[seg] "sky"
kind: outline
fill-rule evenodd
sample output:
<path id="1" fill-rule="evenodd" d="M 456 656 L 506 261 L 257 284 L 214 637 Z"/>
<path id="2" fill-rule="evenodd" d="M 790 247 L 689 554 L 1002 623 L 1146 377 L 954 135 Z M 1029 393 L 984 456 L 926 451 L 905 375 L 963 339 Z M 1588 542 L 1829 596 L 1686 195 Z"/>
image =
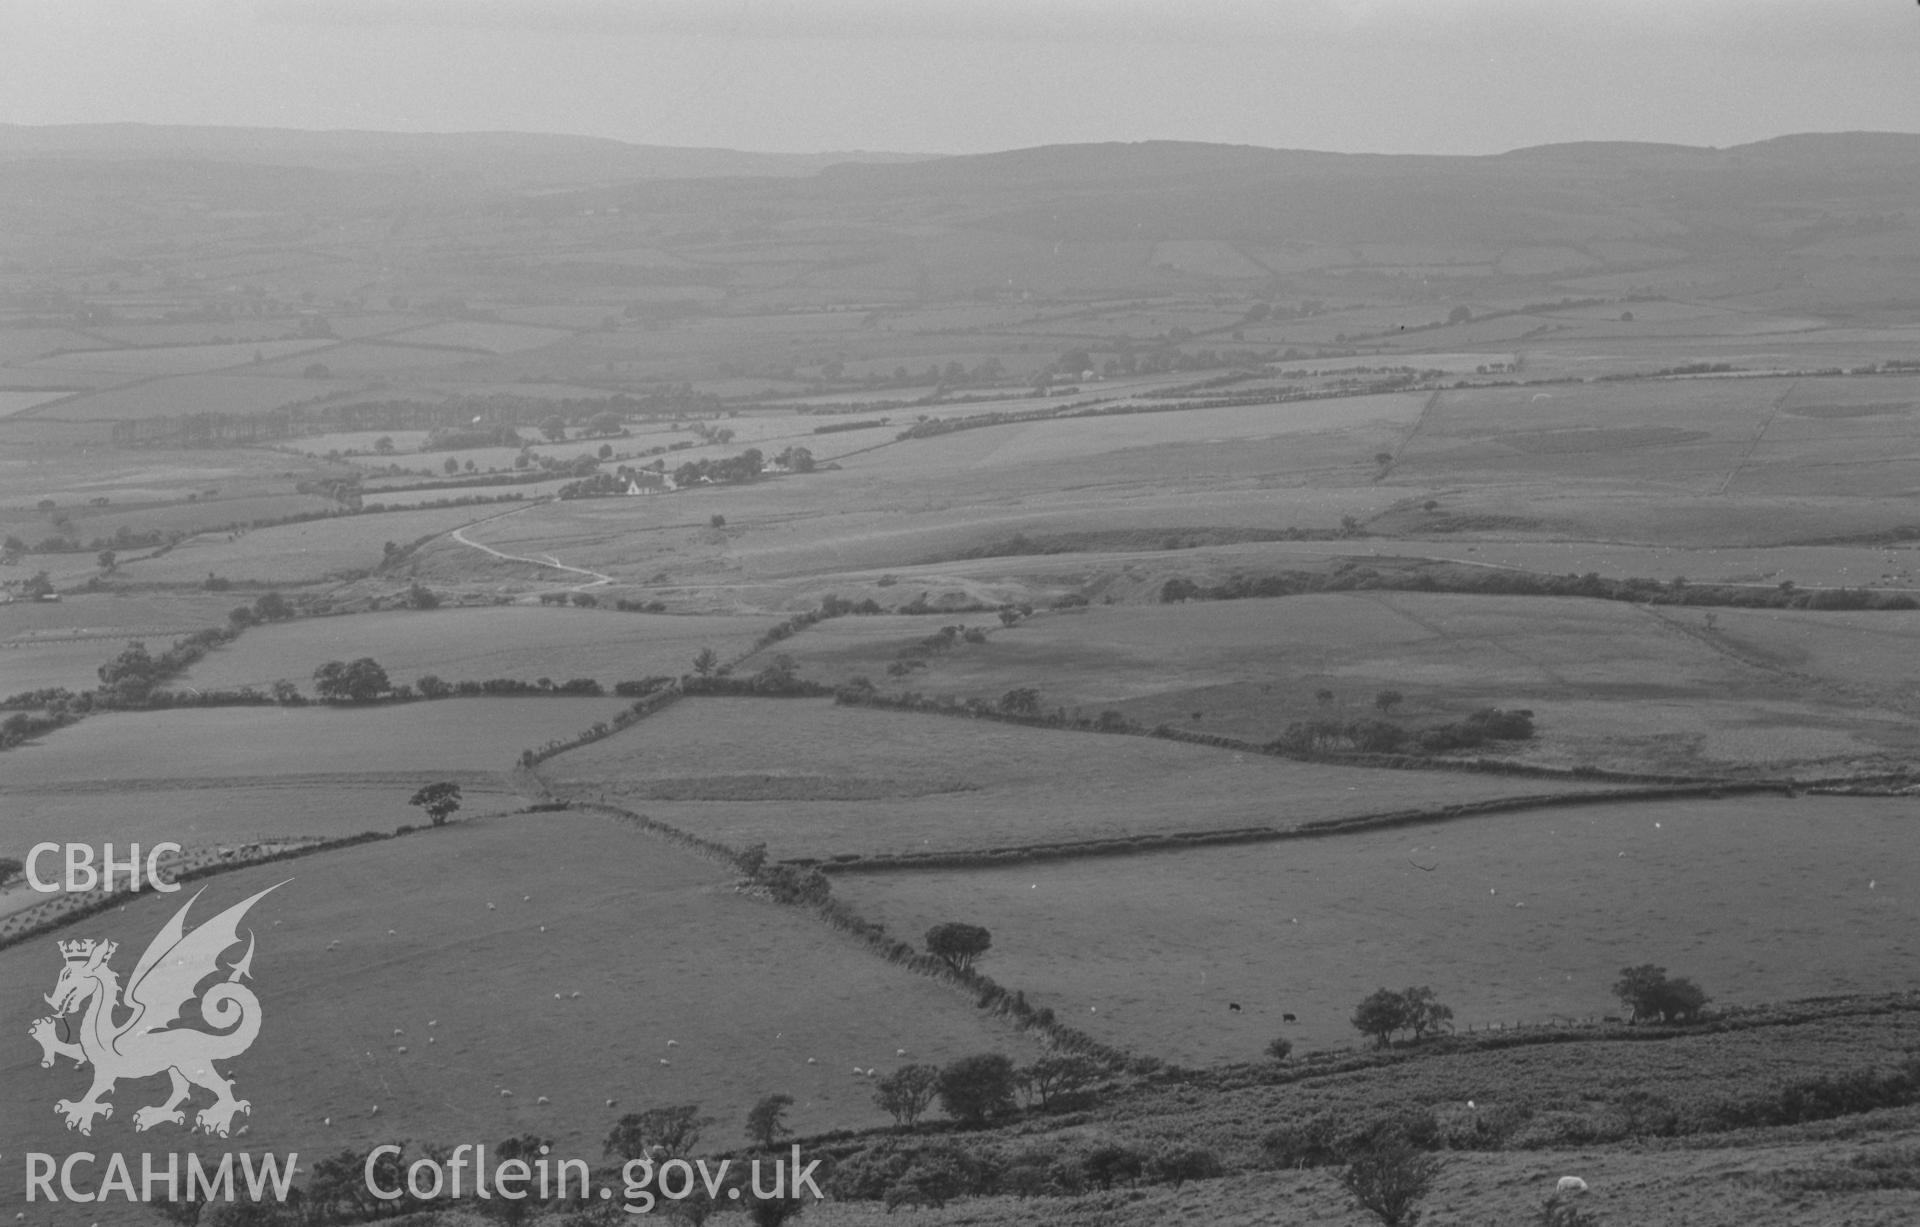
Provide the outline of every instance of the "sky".
<path id="1" fill-rule="evenodd" d="M 1920 131 L 1920 7 L 1911 0 L 0 0 L 0 124 L 125 122 L 404 131 L 521 131 L 603 136 L 645 144 L 794 152 L 865 150 L 961 154 L 1068 142 L 1176 139 L 1357 152 L 1476 154 L 1575 140 L 1630 140 L 1725 146 L 1801 131 Z"/>

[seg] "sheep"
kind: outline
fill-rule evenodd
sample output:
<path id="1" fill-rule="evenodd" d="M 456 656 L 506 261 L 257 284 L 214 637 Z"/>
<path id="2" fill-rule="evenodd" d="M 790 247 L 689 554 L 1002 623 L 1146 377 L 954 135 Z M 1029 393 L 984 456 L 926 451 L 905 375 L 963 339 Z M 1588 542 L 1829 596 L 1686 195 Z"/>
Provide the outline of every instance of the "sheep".
<path id="1" fill-rule="evenodd" d="M 503 1088 L 499 1092 L 500 1097 L 513 1097 L 513 1091 Z"/>
<path id="2" fill-rule="evenodd" d="M 666 1040 L 666 1045 L 671 1048 L 679 1046 L 677 1040 L 673 1039 Z"/>
<path id="3" fill-rule="evenodd" d="M 537 1105 L 547 1105 L 551 1102 L 549 1097 L 543 1095 L 537 1097 L 536 1102 Z"/>
<path id="4" fill-rule="evenodd" d="M 1555 1191 L 1556 1195 L 1566 1193 L 1585 1193 L 1588 1189 L 1588 1185 L 1583 1179 L 1575 1176 L 1562 1176 L 1557 1182 Z"/>
<path id="5" fill-rule="evenodd" d="M 405 1035 L 404 1028 L 395 1027 L 392 1034 L 397 1037 Z"/>
<path id="6" fill-rule="evenodd" d="M 898 1048 L 896 1051 L 896 1057 L 904 1057 L 908 1055 L 908 1050 L 904 1048 Z"/>
<path id="7" fill-rule="evenodd" d="M 618 1101 L 614 1098 L 609 1098 L 605 1100 L 605 1106 L 610 1109 L 615 1107 Z"/>
<path id="8" fill-rule="evenodd" d="M 663 1067 L 671 1065 L 670 1061 L 664 1058 L 660 1058 L 658 1063 Z"/>
<path id="9" fill-rule="evenodd" d="M 809 1065 L 813 1065 L 817 1064 L 817 1059 L 812 1057 L 808 1057 L 806 1063 Z"/>

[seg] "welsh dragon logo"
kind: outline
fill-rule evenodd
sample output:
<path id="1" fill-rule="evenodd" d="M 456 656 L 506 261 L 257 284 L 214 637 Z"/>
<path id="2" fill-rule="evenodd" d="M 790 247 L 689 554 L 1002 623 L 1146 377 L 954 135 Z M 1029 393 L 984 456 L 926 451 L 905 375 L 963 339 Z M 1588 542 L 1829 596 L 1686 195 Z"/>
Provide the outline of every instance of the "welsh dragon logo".
<path id="1" fill-rule="evenodd" d="M 122 1078 L 139 1079 L 167 1073 L 172 1091 L 164 1104 L 139 1108 L 132 1114 L 135 1130 L 144 1131 L 164 1123 L 186 1124 L 182 1107 L 195 1085 L 215 1094 L 215 1103 L 197 1113 L 194 1126 L 212 1135 L 228 1136 L 235 1114 L 251 1112 L 250 1102 L 234 1098 L 232 1085 L 213 1065 L 247 1051 L 259 1032 L 262 1006 L 253 991 L 238 981 L 250 977 L 255 942 L 249 931 L 245 955 L 227 967 L 219 957 L 240 941 L 238 926 L 250 908 L 283 881 L 242 901 L 187 932 L 185 916 L 203 891 L 191 897 L 156 935 L 135 966 L 123 996 L 118 975 L 109 964 L 118 944 L 87 939 L 58 943 L 65 962 L 52 993 L 44 998 L 55 1014 L 34 1021 L 29 1032 L 42 1048 L 44 1069 L 61 1056 L 93 1067 L 93 1084 L 83 1100 L 59 1100 L 54 1106 L 69 1128 L 91 1136 L 96 1118 L 111 1118 L 114 1106 L 104 1101 Z M 60 1020 L 81 1011 L 75 1043 L 60 1040 Z M 182 1011 L 195 1004 L 204 1030 L 185 1023 Z M 198 991 L 203 982 L 224 972 L 226 978 Z"/>

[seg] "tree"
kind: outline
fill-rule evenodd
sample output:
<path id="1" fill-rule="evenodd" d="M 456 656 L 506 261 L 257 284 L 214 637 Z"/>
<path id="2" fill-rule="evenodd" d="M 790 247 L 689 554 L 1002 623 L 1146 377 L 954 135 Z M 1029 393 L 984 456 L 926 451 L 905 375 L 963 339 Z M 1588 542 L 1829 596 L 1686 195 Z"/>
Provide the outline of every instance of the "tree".
<path id="1" fill-rule="evenodd" d="M 559 442 L 564 440 L 566 436 L 566 420 L 558 413 L 549 415 L 540 421 L 538 428 L 546 439 L 553 442 Z"/>
<path id="2" fill-rule="evenodd" d="M 112 549 L 106 549 L 99 552 L 97 556 L 97 563 L 103 571 L 112 572 L 115 568 L 117 557 L 116 551 Z"/>
<path id="3" fill-rule="evenodd" d="M 1384 714 L 1389 714 L 1393 708 L 1402 704 L 1406 698 L 1403 693 L 1393 689 L 1383 689 L 1375 696 L 1374 705 Z"/>
<path id="4" fill-rule="evenodd" d="M 1013 1110 L 1015 1085 L 1014 1068 L 1010 1058 L 998 1053 L 969 1056 L 952 1062 L 940 1071 L 937 1091 L 943 1110 L 963 1124 L 981 1127 L 994 1117 Z"/>
<path id="5" fill-rule="evenodd" d="M 1439 1002 L 1430 986 L 1406 989 L 1402 994 L 1406 1012 L 1405 1026 L 1413 1031 L 1415 1040 L 1423 1039 L 1429 1033 L 1450 1027 L 1453 1014 L 1451 1008 Z"/>
<path id="6" fill-rule="evenodd" d="M 258 597 L 254 605 L 254 613 L 262 621 L 277 621 L 292 618 L 295 614 L 295 610 L 283 595 L 274 590 Z"/>
<path id="7" fill-rule="evenodd" d="M 1415 1227 L 1421 1216 L 1416 1204 L 1427 1195 L 1446 1165 L 1439 1157 L 1417 1151 L 1402 1135 L 1389 1134 L 1355 1156 L 1341 1174 L 1341 1182 L 1362 1208 L 1372 1213 L 1387 1227 Z"/>
<path id="8" fill-rule="evenodd" d="M 712 1123 L 711 1118 L 700 1116 L 697 1103 L 650 1109 L 622 1116 L 604 1142 L 605 1156 L 625 1161 L 652 1155 L 662 1159 L 683 1157 L 692 1152 L 705 1126 Z"/>
<path id="9" fill-rule="evenodd" d="M 375 453 L 381 455 L 392 455 L 395 451 L 395 444 L 390 436 L 382 436 L 375 441 L 373 446 Z"/>
<path id="10" fill-rule="evenodd" d="M 1472 314 L 1469 308 L 1464 305 L 1458 305 L 1451 310 L 1447 318 L 1447 324 L 1457 324 L 1471 322 Z"/>
<path id="11" fill-rule="evenodd" d="M 1387 1047 L 1393 1033 L 1409 1026 L 1408 1003 L 1402 994 L 1382 987 L 1362 1000 L 1356 1007 L 1351 1019 L 1352 1025 L 1364 1035 L 1373 1037 L 1379 1047 Z"/>
<path id="12" fill-rule="evenodd" d="M 363 703 L 372 701 L 393 689 L 385 670 L 369 656 L 351 662 L 329 661 L 316 670 L 313 677 L 319 697 L 325 701 Z"/>
<path id="13" fill-rule="evenodd" d="M 1036 688 L 1022 687 L 1009 690 L 999 699 L 998 706 L 1001 711 L 1009 714 L 1030 715 L 1038 714 L 1039 708 L 1039 694 Z"/>
<path id="14" fill-rule="evenodd" d="M 990 932 L 983 927 L 957 922 L 946 922 L 932 927 L 926 934 L 927 951 L 944 961 L 957 972 L 966 972 L 978 956 L 986 952 L 991 946 Z"/>
<path id="15" fill-rule="evenodd" d="M 249 606 L 242 605 L 229 610 L 228 619 L 229 623 L 236 629 L 240 629 L 254 625 L 258 619 L 253 609 Z"/>
<path id="16" fill-rule="evenodd" d="M 941 1074 L 936 1067 L 926 1064 L 910 1064 L 881 1079 L 877 1085 L 875 1096 L 876 1105 L 893 1117 L 897 1125 L 911 1128 L 936 1096 Z"/>
<path id="17" fill-rule="evenodd" d="M 703 678 L 712 675 L 719 662 L 719 658 L 711 647 L 703 647 L 695 656 L 692 663 L 696 673 Z"/>
<path id="18" fill-rule="evenodd" d="M 412 806 L 422 808 L 428 815 L 433 826 L 443 825 L 451 814 L 461 808 L 461 790 L 458 784 L 450 781 L 441 781 L 423 786 L 413 794 L 408 803 Z"/>
<path id="19" fill-rule="evenodd" d="M 1293 1044 L 1291 1040 L 1285 1037 L 1277 1037 L 1268 1043 L 1265 1050 L 1267 1057 L 1276 1062 L 1285 1062 L 1290 1056 L 1293 1049 Z"/>
<path id="20" fill-rule="evenodd" d="M 749 1112 L 746 1123 L 746 1135 L 750 1141 L 763 1148 L 772 1150 L 778 1137 L 793 1132 L 784 1122 L 784 1114 L 795 1102 L 792 1096 L 784 1094 L 774 1094 L 761 1099 Z"/>
<path id="21" fill-rule="evenodd" d="M 436 608 L 441 602 L 440 596 L 418 582 L 413 582 L 405 596 L 410 607 L 417 610 L 430 610 Z"/>
<path id="22" fill-rule="evenodd" d="M 610 443 L 603 443 L 597 450 L 596 454 L 599 459 L 604 460 L 612 458 L 614 454 L 614 449 Z"/>
<path id="23" fill-rule="evenodd" d="M 1622 969 L 1612 991 L 1630 1011 L 1630 1020 L 1636 1022 L 1644 1018 L 1657 1018 L 1663 1021 L 1693 1021 L 1710 999 L 1698 985 L 1686 978 L 1668 978 L 1665 967 L 1643 964 Z"/>
<path id="24" fill-rule="evenodd" d="M 459 460 L 455 457 L 449 456 L 444 462 L 442 467 L 444 472 L 450 476 L 459 472 Z"/>
<path id="25" fill-rule="evenodd" d="M 1315 699 L 1320 705 L 1325 706 L 1330 704 L 1334 701 L 1335 695 L 1331 689 L 1321 688 L 1315 691 Z"/>
<path id="26" fill-rule="evenodd" d="M 723 528 L 726 524 L 726 520 L 723 514 L 715 513 L 710 518 L 710 526 L 714 528 Z"/>
<path id="27" fill-rule="evenodd" d="M 24 873 L 24 865 L 19 859 L 10 857 L 0 857 L 0 885 L 3 885 Z"/>
<path id="28" fill-rule="evenodd" d="M 23 595 L 30 599 L 37 599 L 54 593 L 55 589 L 47 571 L 42 570 L 37 572 L 25 582 L 22 589 Z"/>
<path id="29" fill-rule="evenodd" d="M 1070 1097 L 1085 1089 L 1099 1076 L 1099 1067 L 1087 1057 L 1075 1055 L 1053 1055 L 1039 1059 L 1031 1065 L 1016 1071 L 1016 1082 L 1029 1098 L 1029 1103 L 1045 1110 L 1062 1099 Z"/>
<path id="30" fill-rule="evenodd" d="M 605 411 L 590 418 L 588 424 L 589 433 L 596 435 L 618 435 L 623 428 L 623 418 L 613 411 Z"/>

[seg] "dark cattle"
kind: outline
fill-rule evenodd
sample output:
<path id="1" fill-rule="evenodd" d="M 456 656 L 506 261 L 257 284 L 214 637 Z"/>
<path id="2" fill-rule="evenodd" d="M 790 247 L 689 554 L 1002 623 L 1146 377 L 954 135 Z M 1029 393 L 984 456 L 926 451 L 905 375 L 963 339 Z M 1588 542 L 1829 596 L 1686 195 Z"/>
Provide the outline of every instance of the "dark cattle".
<path id="1" fill-rule="evenodd" d="M 1297 1021 L 1296 1015 L 1289 1013 L 1283 1013 L 1283 1022 L 1292 1023 Z"/>
<path id="2" fill-rule="evenodd" d="M 1229 1002 L 1229 1010 L 1233 1012 L 1241 1012 L 1242 1008 L 1240 1004 L 1236 1002 Z"/>

